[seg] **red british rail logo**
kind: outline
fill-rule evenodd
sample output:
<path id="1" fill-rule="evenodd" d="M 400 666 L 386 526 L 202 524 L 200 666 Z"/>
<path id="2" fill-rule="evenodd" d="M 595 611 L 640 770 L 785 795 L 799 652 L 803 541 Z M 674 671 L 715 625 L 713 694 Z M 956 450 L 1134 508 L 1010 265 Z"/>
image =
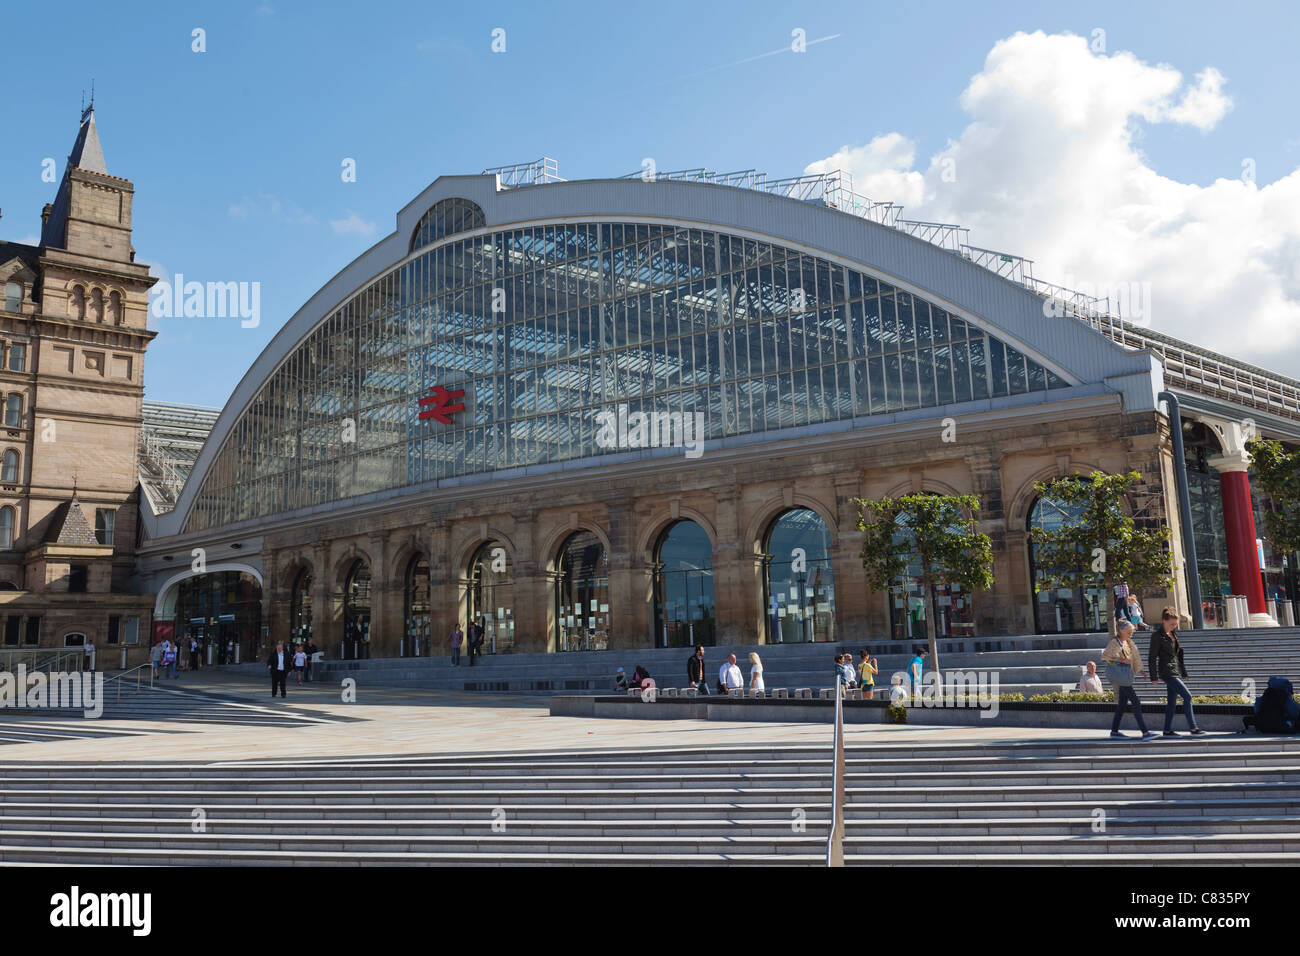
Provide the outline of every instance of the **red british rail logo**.
<path id="1" fill-rule="evenodd" d="M 430 395 L 420 398 L 418 402 L 420 407 L 433 406 L 419 412 L 419 420 L 434 419 L 444 424 L 450 424 L 452 413 L 465 411 L 464 403 L 456 400 L 463 399 L 465 393 L 464 389 L 449 390 L 441 386 L 434 386 L 429 389 Z"/>

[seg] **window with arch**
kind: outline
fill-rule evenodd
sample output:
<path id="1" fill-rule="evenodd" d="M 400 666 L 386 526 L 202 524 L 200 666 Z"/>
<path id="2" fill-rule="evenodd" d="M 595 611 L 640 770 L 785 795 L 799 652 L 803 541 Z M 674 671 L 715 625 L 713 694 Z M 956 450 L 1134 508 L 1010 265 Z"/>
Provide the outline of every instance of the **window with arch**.
<path id="1" fill-rule="evenodd" d="M 835 639 L 835 610 L 831 536 L 825 522 L 817 512 L 807 508 L 794 508 L 781 513 L 769 526 L 763 545 L 765 567 L 764 582 L 764 616 L 767 643 L 830 641 Z"/>
<path id="2" fill-rule="evenodd" d="M 86 305 L 87 303 L 85 287 L 80 285 L 74 285 L 69 301 L 69 316 L 78 320 L 84 320 L 86 316 Z"/>
<path id="3" fill-rule="evenodd" d="M 11 312 L 20 312 L 22 303 L 22 286 L 19 282 L 13 281 L 7 281 L 4 288 L 5 310 Z"/>
<path id="4" fill-rule="evenodd" d="M 13 547 L 14 539 L 16 513 L 14 507 L 6 505 L 0 508 L 0 549 L 9 549 Z"/>
<path id="5" fill-rule="evenodd" d="M 1036 633 L 1068 633 L 1108 630 L 1113 601 L 1105 593 L 1101 583 L 1081 588 L 1040 589 L 1041 570 L 1038 565 L 1035 546 L 1032 539 L 1028 542 L 1029 574 L 1034 593 L 1034 620 Z M 1026 527 L 1053 529 L 1077 523 L 1082 515 L 1082 507 L 1065 505 L 1046 495 L 1037 498 L 1030 509 Z"/>
<path id="6" fill-rule="evenodd" d="M 119 292 L 114 291 L 109 294 L 108 301 L 108 319 L 111 324 L 116 325 L 123 325 L 122 298 Z"/>
<path id="7" fill-rule="evenodd" d="M 92 320 L 98 323 L 102 323 L 104 319 L 104 298 L 102 290 L 98 288 L 94 288 L 91 292 L 90 299 L 90 310 Z"/>
<path id="8" fill-rule="evenodd" d="M 313 632 L 312 595 L 312 572 L 308 567 L 298 572 L 293 585 L 290 604 L 290 642 L 306 643 L 311 640 Z"/>
<path id="9" fill-rule="evenodd" d="M 469 200 L 458 198 L 450 198 L 438 202 L 423 215 L 413 233 L 409 251 L 412 251 L 435 242 L 443 237 L 484 227 L 486 223 L 483 211 L 478 205 Z"/>
<path id="10" fill-rule="evenodd" d="M 430 566 L 422 555 L 416 554 L 407 564 L 404 589 L 404 622 L 402 655 L 407 656 L 425 656 L 430 653 L 431 635 L 430 596 Z"/>
<path id="11" fill-rule="evenodd" d="M 608 555 L 600 538 L 590 531 L 579 531 L 568 537 L 560 548 L 556 561 L 555 586 L 556 649 L 560 651 L 607 649 L 611 618 Z"/>
<path id="12" fill-rule="evenodd" d="M 512 569 L 509 552 L 502 542 L 493 540 L 485 543 L 478 548 L 470 562 L 467 592 L 467 607 L 469 621 L 481 620 L 485 636 L 483 652 L 494 653 L 513 649 L 515 641 L 515 620 L 513 612 L 513 590 Z"/>
<path id="13" fill-rule="evenodd" d="M 345 579 L 344 590 L 344 635 L 342 655 L 344 659 L 361 659 L 369 657 L 371 594 L 371 570 L 367 561 L 358 558 L 351 567 Z"/>
<path id="14" fill-rule="evenodd" d="M 922 568 L 919 559 L 911 562 L 904 577 L 895 580 L 889 591 L 889 606 L 892 637 L 899 640 L 922 641 L 927 638 L 926 617 L 930 612 L 923 599 Z M 936 572 L 936 579 L 932 583 L 932 602 L 936 619 L 935 633 L 937 638 L 973 633 L 974 616 L 970 593 L 963 591 L 960 586 L 943 581 L 941 572 Z M 903 516 L 899 515 L 894 541 L 909 533 Z"/>
<path id="15" fill-rule="evenodd" d="M 17 451 L 8 448 L 3 454 L 0 465 L 0 482 L 8 484 L 16 484 L 19 479 L 19 457 Z"/>
<path id="16" fill-rule="evenodd" d="M 23 396 L 19 393 L 11 393 L 6 397 L 4 407 L 4 421 L 6 426 L 12 428 L 22 427 L 23 419 Z"/>
<path id="17" fill-rule="evenodd" d="M 654 622 L 656 647 L 675 647 L 716 644 L 716 619 L 713 582 L 712 546 L 704 529 L 694 521 L 683 519 L 672 523 L 660 536 L 654 549 Z"/>

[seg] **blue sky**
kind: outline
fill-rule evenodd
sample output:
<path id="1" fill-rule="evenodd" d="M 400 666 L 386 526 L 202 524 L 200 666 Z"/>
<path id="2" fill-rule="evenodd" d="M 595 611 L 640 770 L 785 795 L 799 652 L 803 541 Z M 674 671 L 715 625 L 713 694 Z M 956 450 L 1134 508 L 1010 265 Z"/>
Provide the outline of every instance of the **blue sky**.
<path id="1" fill-rule="evenodd" d="M 551 155 L 566 178 L 624 174 L 653 156 L 659 168 L 759 169 L 790 176 L 842 149 L 895 133 L 915 146 L 914 173 L 978 120 L 960 99 L 997 44 L 1021 31 L 1090 36 L 1103 29 L 1107 54 L 1126 51 L 1146 65 L 1167 64 L 1190 83 L 1207 66 L 1219 71 L 1232 106 L 1206 130 L 1183 121 L 1136 123 L 1132 143 L 1145 168 L 1179 185 L 1202 188 L 1241 176 L 1243 156 L 1253 161 L 1259 189 L 1288 177 L 1300 167 L 1300 125 L 1294 97 L 1300 77 L 1294 43 L 1300 16 L 1291 4 L 1253 3 L 1246 11 L 1209 3 L 840 3 L 487 4 L 235 2 L 23 5 L 6 10 L 6 58 L 13 97 L 9 139 L 0 155 L 0 238 L 31 242 L 56 186 L 40 180 L 42 159 L 53 156 L 61 171 L 76 132 L 82 90 L 95 80 L 97 121 L 109 171 L 135 182 L 134 240 L 138 258 L 190 279 L 261 282 L 262 325 L 250 330 L 229 319 L 161 319 L 146 364 L 146 395 L 153 400 L 220 405 L 278 327 L 324 282 L 393 228 L 396 211 L 436 176 Z M 997 187 L 948 205 L 971 215 L 1008 249 L 1040 260 L 1055 253 L 1025 246 L 1037 237 L 999 228 Z M 1278 289 L 1267 309 L 1294 301 L 1296 236 L 1284 226 L 1268 248 Z M 1300 375 L 1300 351 L 1290 340 L 1248 346 L 1248 358 Z M 1212 347 L 1213 315 L 1180 328 L 1185 303 L 1157 325 Z M 794 27 L 814 41 L 802 55 L 787 52 Z M 357 182 L 342 182 L 339 163 L 347 156 L 357 160 Z M 491 52 L 491 30 L 506 30 L 506 53 Z M 1144 266 L 1158 283 L 1183 284 L 1153 264 Z M 206 31 L 206 53 L 191 51 L 194 28 Z M 1057 268 L 1074 269 L 1076 254 L 1058 250 Z M 1065 226 L 1049 223 L 1037 241 L 1044 244 Z M 1285 334 L 1262 324 L 1260 342 Z M 1094 188 L 1064 181 L 1067 196 Z"/>

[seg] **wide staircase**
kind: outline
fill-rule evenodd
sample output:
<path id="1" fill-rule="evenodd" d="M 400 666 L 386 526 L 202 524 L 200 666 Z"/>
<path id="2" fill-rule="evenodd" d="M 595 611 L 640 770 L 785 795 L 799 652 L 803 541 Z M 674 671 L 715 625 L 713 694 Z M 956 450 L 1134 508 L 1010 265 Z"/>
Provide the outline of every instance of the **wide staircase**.
<path id="1" fill-rule="evenodd" d="M 625 650 L 482 655 L 471 669 L 464 654 L 458 667 L 446 656 L 320 662 L 315 667 L 318 679 L 336 681 L 349 677 L 373 686 L 535 695 L 611 693 L 616 667 L 623 666 L 629 677 L 637 665 L 645 666 L 661 687 L 686 687 L 686 662 L 690 648 L 638 648 Z M 938 642 L 943 670 L 997 671 L 1001 693 L 1039 694 L 1074 690 L 1086 662 L 1099 660 L 1109 638 L 1104 634 L 1033 635 L 945 639 Z M 1192 631 L 1182 635 L 1191 689 L 1196 695 L 1241 694 L 1245 677 L 1253 679 L 1260 693 L 1270 675 L 1289 676 L 1300 688 L 1300 628 Z M 748 683 L 750 651 L 757 651 L 763 660 L 767 688 L 829 687 L 834 683 L 834 653 L 852 650 L 856 660 L 864 646 L 871 646 L 882 667 L 876 686 L 888 685 L 890 674 L 905 671 L 911 656 L 910 643 L 893 641 L 852 641 L 835 643 L 706 647 L 706 673 L 712 688 L 720 664 L 733 652 Z M 1138 694 L 1147 700 L 1164 695 L 1164 685 L 1138 682 Z M 260 679 L 266 673 L 262 665 L 243 665 L 241 670 Z M 1144 662 L 1149 645 L 1149 632 L 1136 637 Z"/>
<path id="2" fill-rule="evenodd" d="M 103 683 L 103 708 L 99 720 L 144 720 L 201 724 L 238 724 L 283 726 L 287 727 L 344 719 L 308 709 L 287 706 L 278 702 L 262 704 L 206 692 L 167 686 L 172 682 L 139 683 L 132 677 L 121 679 L 110 677 Z M 51 719 L 86 716 L 84 707 L 0 709 L 0 741 L 17 734 L 19 727 L 15 717 Z M 88 735 L 62 721 L 58 726 L 81 737 Z"/>
<path id="3" fill-rule="evenodd" d="M 0 763 L 0 862 L 6 864 L 127 865 L 588 864 L 824 864 L 830 811 L 830 741 L 825 747 L 773 746 L 437 757 L 157 764 Z M 1300 740 L 1244 737 L 1123 742 L 1105 740 L 1014 743 L 852 745 L 847 750 L 846 861 L 850 864 L 901 865 L 1275 864 L 1300 862 Z"/>

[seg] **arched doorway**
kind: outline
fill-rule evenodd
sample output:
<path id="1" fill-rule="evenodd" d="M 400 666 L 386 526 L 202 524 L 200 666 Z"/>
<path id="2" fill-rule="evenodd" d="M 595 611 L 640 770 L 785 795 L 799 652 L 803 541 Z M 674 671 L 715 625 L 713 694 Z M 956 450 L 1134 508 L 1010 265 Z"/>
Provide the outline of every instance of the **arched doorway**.
<path id="1" fill-rule="evenodd" d="M 608 555 L 600 538 L 590 531 L 580 531 L 568 537 L 559 550 L 555 564 L 555 593 L 556 649 L 560 651 L 579 650 L 602 650 L 608 647 L 610 625 L 609 568 Z"/>
<path id="2" fill-rule="evenodd" d="M 342 659 L 363 659 L 369 657 L 371 588 L 371 573 L 369 565 L 364 559 L 357 559 L 350 568 L 344 583 L 344 629 L 342 651 Z"/>
<path id="3" fill-rule="evenodd" d="M 468 570 L 467 599 L 468 621 L 482 620 L 485 636 L 483 648 L 484 653 L 508 652 L 513 649 L 515 637 L 515 621 L 513 609 L 513 591 L 512 568 L 508 550 L 500 541 L 487 541 L 475 551 Z"/>
<path id="4" fill-rule="evenodd" d="M 835 611 L 831 537 L 825 522 L 817 512 L 807 508 L 795 508 L 783 512 L 770 525 L 764 540 L 764 616 L 767 643 L 830 641 L 835 640 Z"/>
<path id="5" fill-rule="evenodd" d="M 310 568 L 302 568 L 295 577 L 290 599 L 290 644 L 301 643 L 305 645 L 312 640 L 313 628 L 312 587 L 313 576 Z"/>
<path id="6" fill-rule="evenodd" d="M 1035 629 L 1037 633 L 1059 633 L 1103 631 L 1108 629 L 1113 599 L 1104 593 L 1102 582 L 1080 588 L 1040 588 L 1039 584 L 1042 574 L 1037 562 L 1036 548 L 1031 537 L 1028 547 L 1030 581 L 1034 589 L 1034 607 Z M 1027 527 L 1055 530 L 1078 522 L 1083 514 L 1082 506 L 1062 504 L 1046 494 L 1036 499 L 1029 511 Z"/>
<path id="7" fill-rule="evenodd" d="M 910 563 L 905 574 L 894 582 L 889 591 L 889 606 L 892 638 L 900 640 L 923 641 L 927 639 L 926 617 L 931 613 L 923 598 L 922 567 L 919 557 Z M 941 574 L 937 570 L 932 585 L 932 603 L 936 619 L 935 635 L 939 638 L 972 634 L 974 617 L 971 596 L 957 585 L 944 582 Z M 909 533 L 904 514 L 900 514 L 896 520 L 895 542 Z"/>
<path id="8" fill-rule="evenodd" d="M 431 625 L 430 608 L 430 566 L 422 555 L 415 555 L 408 563 L 405 576 L 404 597 L 404 621 L 402 645 L 400 651 L 402 656 L 427 656 L 430 652 Z"/>
<path id="9" fill-rule="evenodd" d="M 655 548 L 654 601 L 654 629 L 656 647 L 678 647 L 716 644 L 716 620 L 713 584 L 712 546 L 704 529 L 694 521 L 683 519 L 671 524 L 661 535 Z"/>

